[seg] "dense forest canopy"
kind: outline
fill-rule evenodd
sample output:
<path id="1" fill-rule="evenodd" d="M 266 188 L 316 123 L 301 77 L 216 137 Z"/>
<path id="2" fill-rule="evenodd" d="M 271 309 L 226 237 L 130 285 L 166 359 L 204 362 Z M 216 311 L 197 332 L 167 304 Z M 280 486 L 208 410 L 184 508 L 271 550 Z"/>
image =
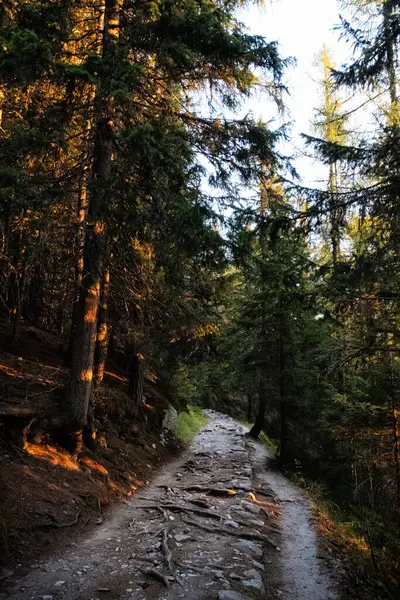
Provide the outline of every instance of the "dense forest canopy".
<path id="1" fill-rule="evenodd" d="M 248 2 L 188 0 L 3 0 L 0 9 L 0 312 L 8 328 L 6 348 L 18 352 L 21 327 L 32 326 L 58 334 L 70 376 L 45 427 L 72 438 L 76 452 L 82 443 L 82 430 L 95 431 L 96 395 L 101 388 L 107 359 L 115 361 L 129 376 L 129 405 L 124 408 L 134 421 L 142 409 L 144 380 L 153 379 L 177 407 L 192 403 L 224 411 L 255 424 L 249 433 L 257 438 L 263 431 L 275 442 L 280 465 L 323 481 L 331 498 L 354 515 L 380 560 L 393 558 L 400 536 L 400 453 L 399 426 L 400 394 L 400 125 L 398 79 L 399 0 L 342 0 L 338 35 L 353 55 L 346 65 L 337 64 L 328 47 L 314 49 L 320 64 L 321 103 L 317 106 L 311 135 L 304 135 L 308 151 L 321 162 L 326 173 L 326 186 L 315 189 L 303 186 L 281 147 L 288 130 L 273 123 L 274 108 L 263 123 L 245 109 L 254 91 L 265 95 L 267 105 L 283 111 L 286 96 L 285 73 L 296 66 L 291 58 L 280 56 L 278 42 L 247 32 L 237 14 Z M 366 133 L 354 128 L 354 120 L 373 98 L 373 129 Z M 344 100 L 357 93 L 356 108 Z"/>

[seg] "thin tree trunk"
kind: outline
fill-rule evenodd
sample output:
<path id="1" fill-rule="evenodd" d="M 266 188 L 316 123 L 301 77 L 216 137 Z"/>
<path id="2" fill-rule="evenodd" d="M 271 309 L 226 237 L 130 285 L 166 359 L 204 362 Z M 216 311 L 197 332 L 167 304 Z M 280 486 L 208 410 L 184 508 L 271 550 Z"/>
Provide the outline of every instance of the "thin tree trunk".
<path id="1" fill-rule="evenodd" d="M 10 342 L 10 348 L 14 348 L 19 339 L 20 335 L 21 322 L 22 310 L 22 298 L 25 276 L 23 271 L 22 274 L 15 273 L 14 290 L 14 307 L 12 311 L 12 328 Z"/>
<path id="2" fill-rule="evenodd" d="M 139 352 L 133 351 L 132 360 L 131 358 L 129 369 L 129 381 L 128 392 L 132 400 L 132 410 L 133 414 L 137 414 L 138 410 L 143 398 L 144 377 L 143 360 Z"/>
<path id="3" fill-rule="evenodd" d="M 110 178 L 114 131 L 112 104 L 108 98 L 110 81 L 101 81 L 95 101 L 98 117 L 94 119 L 95 125 L 95 139 L 93 161 L 88 192 L 88 214 L 85 232 L 85 242 L 83 256 L 83 275 L 80 293 L 77 323 L 73 346 L 73 351 L 70 381 L 68 390 L 67 401 L 71 426 L 77 431 L 86 424 L 93 379 L 94 355 L 97 333 L 97 324 L 104 256 L 106 251 L 105 223 L 102 218 L 102 213 L 107 201 L 107 190 Z M 106 0 L 105 5 L 103 40 L 103 60 L 111 60 L 118 37 L 119 27 L 119 0 Z"/>
<path id="4" fill-rule="evenodd" d="M 250 423 L 252 421 L 253 411 L 253 398 L 251 394 L 250 393 L 248 397 L 247 414 L 247 421 Z"/>
<path id="5" fill-rule="evenodd" d="M 98 316 L 96 345 L 95 349 L 94 366 L 94 382 L 96 387 L 100 386 L 103 380 L 108 349 L 108 345 L 110 336 L 109 327 L 109 303 L 110 281 L 110 272 L 107 266 L 105 269 L 101 289 L 100 303 Z"/>
<path id="6" fill-rule="evenodd" d="M 395 507 L 398 512 L 399 523 L 400 521 L 400 455 L 399 432 L 396 403 L 395 398 L 395 390 L 393 382 L 393 372 L 390 366 L 390 378 L 391 400 L 392 431 L 393 439 L 393 458 L 395 469 Z M 389 357 L 389 365 L 391 361 Z"/>
<path id="7" fill-rule="evenodd" d="M 279 381 L 280 403 L 280 422 L 281 424 L 279 462 L 282 467 L 287 459 L 287 409 L 285 383 L 285 362 L 283 336 L 283 316 L 281 313 L 280 339 L 279 340 Z"/>
<path id="8" fill-rule="evenodd" d="M 330 230 L 333 264 L 336 268 L 340 252 L 340 226 L 339 222 L 340 216 L 340 211 L 337 207 L 336 199 L 335 195 L 338 188 L 338 170 L 337 163 L 335 162 L 329 164 L 329 192 L 331 197 L 330 224 Z"/>

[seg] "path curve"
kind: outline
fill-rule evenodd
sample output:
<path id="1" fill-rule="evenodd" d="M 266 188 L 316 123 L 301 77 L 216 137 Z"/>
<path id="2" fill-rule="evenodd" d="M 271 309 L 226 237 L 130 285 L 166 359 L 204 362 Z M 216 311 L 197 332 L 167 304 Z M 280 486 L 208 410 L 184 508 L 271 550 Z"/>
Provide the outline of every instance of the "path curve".
<path id="1" fill-rule="evenodd" d="M 74 542 L 61 553 L 48 560 L 33 560 L 30 569 L 24 574 L 0 580 L 0 600 L 259 600 L 263 598 L 287 600 L 335 600 L 333 565 L 325 565 L 319 557 L 317 535 L 313 527 L 310 509 L 304 495 L 281 475 L 267 468 L 268 453 L 262 445 L 254 443 L 245 436 L 246 427 L 226 416 L 208 410 L 209 421 L 182 456 L 165 467 L 148 488 L 140 490 L 136 496 L 115 508 L 104 522 L 84 540 Z"/>

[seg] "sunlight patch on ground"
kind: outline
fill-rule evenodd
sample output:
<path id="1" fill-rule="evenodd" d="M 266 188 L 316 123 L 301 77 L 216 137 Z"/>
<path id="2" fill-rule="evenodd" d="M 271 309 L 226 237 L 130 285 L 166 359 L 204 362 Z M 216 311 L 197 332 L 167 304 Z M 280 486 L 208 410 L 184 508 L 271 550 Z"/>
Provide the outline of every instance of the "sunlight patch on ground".
<path id="1" fill-rule="evenodd" d="M 49 463 L 66 469 L 72 471 L 79 471 L 80 469 L 78 463 L 67 452 L 63 452 L 50 445 L 42 445 L 27 443 L 24 448 L 27 453 Z"/>
<path id="2" fill-rule="evenodd" d="M 85 457 L 80 460 L 80 462 L 92 470 L 96 471 L 104 475 L 108 475 L 108 470 L 102 465 L 89 458 Z"/>

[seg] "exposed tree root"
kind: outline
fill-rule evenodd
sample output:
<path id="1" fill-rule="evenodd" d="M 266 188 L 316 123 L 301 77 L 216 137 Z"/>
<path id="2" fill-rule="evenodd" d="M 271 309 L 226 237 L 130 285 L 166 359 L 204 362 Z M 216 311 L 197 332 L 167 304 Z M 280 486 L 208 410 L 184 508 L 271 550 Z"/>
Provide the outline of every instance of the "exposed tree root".
<path id="1" fill-rule="evenodd" d="M 169 582 L 166 576 L 165 576 L 158 570 L 152 567 L 140 567 L 140 569 L 145 575 L 153 578 L 157 580 L 162 582 L 165 586 L 165 587 L 169 588 Z"/>
<path id="2" fill-rule="evenodd" d="M 181 516 L 182 520 L 189 525 L 193 525 L 212 533 L 216 533 L 216 532 L 227 535 L 244 539 L 260 541 L 267 544 L 277 550 L 276 544 L 266 536 L 258 532 L 242 531 L 229 530 L 215 524 L 209 526 L 205 524 L 199 522 L 184 515 Z"/>
<path id="3" fill-rule="evenodd" d="M 205 493 L 210 496 L 223 497 L 229 497 L 237 495 L 236 489 L 241 489 L 236 487 L 235 490 L 227 489 L 215 488 L 208 486 L 199 485 L 189 486 L 190 487 L 180 488 L 185 491 L 194 492 L 200 492 Z"/>
<path id="4" fill-rule="evenodd" d="M 161 548 L 163 552 L 165 561 L 167 565 L 169 570 L 172 574 L 173 570 L 172 561 L 172 554 L 168 546 L 168 534 L 167 529 L 162 530 L 162 535 Z"/>

